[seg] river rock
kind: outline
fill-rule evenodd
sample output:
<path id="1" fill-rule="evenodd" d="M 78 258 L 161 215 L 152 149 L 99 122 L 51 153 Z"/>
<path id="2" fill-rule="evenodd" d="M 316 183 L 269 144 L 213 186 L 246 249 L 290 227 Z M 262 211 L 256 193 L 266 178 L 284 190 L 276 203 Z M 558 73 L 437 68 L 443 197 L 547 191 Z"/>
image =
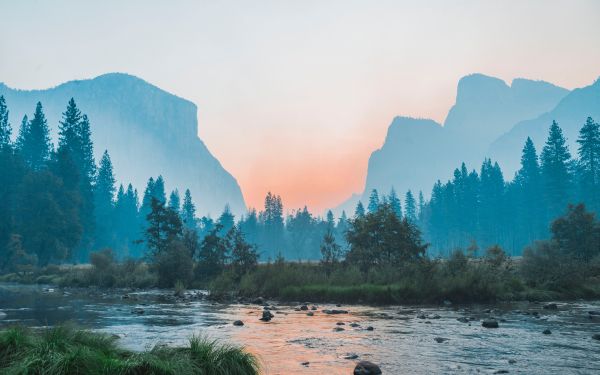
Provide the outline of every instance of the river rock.
<path id="1" fill-rule="evenodd" d="M 448 341 L 448 339 L 446 338 L 439 337 L 435 337 L 434 340 L 438 343 L 442 343 L 446 341 Z"/>
<path id="2" fill-rule="evenodd" d="M 312 307 L 311 305 L 311 310 L 317 310 L 317 306 L 313 305 Z"/>
<path id="3" fill-rule="evenodd" d="M 310 362 L 306 361 L 307 362 L 302 362 L 301 365 L 307 367 L 309 366 Z"/>
<path id="4" fill-rule="evenodd" d="M 545 329 L 542 333 L 546 335 L 550 335 L 552 333 L 549 329 Z"/>
<path id="5" fill-rule="evenodd" d="M 267 322 L 268 322 L 275 316 L 268 310 L 263 310 L 262 316 L 259 320 Z"/>
<path id="6" fill-rule="evenodd" d="M 358 357 L 358 355 L 353 353 L 352 354 L 348 354 L 348 355 L 343 358 L 349 360 L 357 359 Z"/>
<path id="7" fill-rule="evenodd" d="M 306 305 L 302 305 L 301 307 L 300 305 L 300 310 L 305 311 L 309 310 L 308 309 L 308 306 Z"/>
<path id="8" fill-rule="evenodd" d="M 466 317 L 460 317 L 456 319 L 458 320 L 457 321 L 464 323 L 469 323 L 470 320 Z"/>
<path id="9" fill-rule="evenodd" d="M 341 325 L 345 325 L 345 323 L 343 322 L 337 322 L 336 325 L 341 326 Z"/>
<path id="10" fill-rule="evenodd" d="M 378 375 L 382 374 L 382 372 L 380 368 L 375 364 L 371 362 L 367 361 L 360 361 L 356 366 L 353 373 L 355 375 Z"/>
<path id="11" fill-rule="evenodd" d="M 132 313 L 139 315 L 141 315 L 145 313 L 145 310 L 143 308 L 137 307 L 132 310 Z"/>
<path id="12" fill-rule="evenodd" d="M 261 297 L 258 297 L 254 299 L 252 303 L 254 304 L 261 305 L 265 302 L 264 301 Z"/>
<path id="13" fill-rule="evenodd" d="M 311 311 L 310 311 L 305 315 L 310 316 L 314 316 L 314 313 Z"/>
<path id="14" fill-rule="evenodd" d="M 233 322 L 233 325 L 236 326 L 244 326 L 244 325 L 243 321 L 239 320 L 237 320 Z"/>
<path id="15" fill-rule="evenodd" d="M 600 315 L 600 311 L 588 311 L 588 314 L 591 315 L 596 315 L 596 316 Z"/>
<path id="16" fill-rule="evenodd" d="M 593 338 L 591 339 L 598 340 L 600 341 L 600 334 L 595 334 L 591 337 Z"/>
<path id="17" fill-rule="evenodd" d="M 497 320 L 493 319 L 484 319 L 482 322 L 482 326 L 486 328 L 499 328 L 499 325 Z"/>
<path id="18" fill-rule="evenodd" d="M 350 326 L 353 327 L 358 327 L 361 325 L 357 323 L 351 323 Z"/>
<path id="19" fill-rule="evenodd" d="M 552 310 L 556 310 L 558 309 L 558 305 L 555 303 L 550 303 L 545 305 L 544 304 L 543 309 Z"/>
<path id="20" fill-rule="evenodd" d="M 345 310 L 330 309 L 326 309 L 328 310 L 324 310 L 322 311 L 326 314 L 346 314 L 349 312 Z"/>
<path id="21" fill-rule="evenodd" d="M 336 332 L 344 331 L 345 329 L 341 327 L 337 326 L 339 327 L 335 327 L 333 330 Z"/>
<path id="22" fill-rule="evenodd" d="M 370 326 L 369 326 L 365 329 L 368 331 L 373 331 L 374 329 L 374 327 Z"/>

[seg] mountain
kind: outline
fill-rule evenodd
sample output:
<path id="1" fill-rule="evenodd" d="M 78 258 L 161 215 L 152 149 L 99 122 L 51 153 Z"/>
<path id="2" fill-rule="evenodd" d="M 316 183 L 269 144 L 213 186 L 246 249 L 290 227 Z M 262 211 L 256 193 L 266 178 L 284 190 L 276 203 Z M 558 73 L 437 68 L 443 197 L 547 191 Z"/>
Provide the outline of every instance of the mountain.
<path id="1" fill-rule="evenodd" d="M 454 169 L 464 161 L 470 169 L 479 169 L 483 159 L 487 157 L 490 143 L 508 131 L 519 121 L 535 118 L 541 114 L 552 109 L 564 98 L 568 95 L 569 91 L 546 82 L 521 79 L 514 79 L 510 86 L 500 79 L 479 74 L 473 74 L 459 79 L 455 104 L 450 109 L 443 126 L 433 120 L 396 117 L 390 125 L 383 146 L 372 153 L 369 159 L 365 188 L 361 195 L 363 203 L 367 201 L 371 190 L 375 188 L 386 195 L 393 186 L 402 197 L 409 188 L 416 194 L 421 190 L 425 196 L 429 195 L 434 184 L 438 179 L 444 181 L 451 178 Z M 334 210 L 338 215 L 343 209 L 348 213 L 354 212 L 354 206 L 359 199 L 353 198 L 343 203 Z"/>
<path id="2" fill-rule="evenodd" d="M 199 213 L 218 215 L 228 203 L 234 213 L 242 214 L 246 209 L 240 187 L 232 175 L 226 171 L 198 136 L 197 108 L 194 103 L 171 94 L 134 76 L 118 73 L 111 73 L 88 80 L 71 81 L 46 90 L 17 90 L 0 83 L 0 94 L 5 96 L 10 112 L 10 119 L 16 137 L 23 115 L 32 113 L 37 101 L 42 101 L 55 144 L 57 137 L 58 123 L 69 99 L 73 97 L 81 111 L 90 117 L 92 134 L 97 161 L 106 148 L 112 159 L 117 180 L 124 183 L 131 182 L 138 190 L 140 197 L 150 176 L 164 175 L 167 190 L 178 188 L 181 195 L 189 187 Z"/>
<path id="3" fill-rule="evenodd" d="M 577 140 L 579 131 L 589 116 L 600 121 L 600 78 L 591 85 L 574 90 L 566 96 L 552 109 L 532 119 L 521 121 L 491 144 L 488 154 L 500 163 L 508 177 L 512 177 L 519 167 L 521 151 L 528 136 L 532 138 L 539 154 L 547 138 L 548 130 L 554 119 L 560 125 L 567 140 L 572 156 L 577 154 Z"/>

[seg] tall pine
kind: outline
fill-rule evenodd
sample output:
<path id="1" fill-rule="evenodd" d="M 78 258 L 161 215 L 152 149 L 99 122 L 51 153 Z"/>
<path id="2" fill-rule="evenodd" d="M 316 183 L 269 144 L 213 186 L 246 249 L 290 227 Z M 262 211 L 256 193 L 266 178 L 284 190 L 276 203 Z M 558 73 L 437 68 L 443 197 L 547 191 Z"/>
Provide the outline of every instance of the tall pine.
<path id="1" fill-rule="evenodd" d="M 0 150 L 11 146 L 11 135 L 12 131 L 11 126 L 9 122 L 9 113 L 4 96 L 0 96 Z"/>
<path id="2" fill-rule="evenodd" d="M 37 171 L 43 169 L 49 161 L 52 149 L 47 121 L 44 114 L 42 104 L 38 101 L 32 120 L 27 122 L 25 127 L 22 126 L 19 138 L 18 151 L 25 162 L 30 168 Z"/>
<path id="3" fill-rule="evenodd" d="M 578 162 L 579 192 L 579 197 L 593 210 L 597 212 L 600 208 L 600 125 L 594 121 L 591 117 L 588 117 L 583 127 L 581 128 L 577 142 L 579 144 L 578 151 L 579 158 Z"/>
<path id="4" fill-rule="evenodd" d="M 548 220 L 552 220 L 560 215 L 565 211 L 570 198 L 570 193 L 572 178 L 570 171 L 570 163 L 571 155 L 568 149 L 562 130 L 554 120 L 550 127 L 548 138 L 541 154 L 541 167 L 545 196 L 546 211 Z"/>
<path id="5" fill-rule="evenodd" d="M 100 161 L 96 183 L 94 191 L 94 200 L 96 223 L 96 232 L 95 239 L 96 248 L 111 247 L 115 245 L 114 224 L 114 201 L 116 189 L 112 163 L 108 151 L 105 150 Z"/>

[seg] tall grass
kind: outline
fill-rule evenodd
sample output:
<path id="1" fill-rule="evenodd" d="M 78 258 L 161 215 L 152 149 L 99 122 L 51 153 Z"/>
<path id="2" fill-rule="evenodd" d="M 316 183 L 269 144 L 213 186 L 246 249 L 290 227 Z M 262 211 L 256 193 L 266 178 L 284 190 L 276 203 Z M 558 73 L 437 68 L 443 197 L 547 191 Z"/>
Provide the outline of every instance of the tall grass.
<path id="1" fill-rule="evenodd" d="M 33 330 L 18 326 L 0 331 L 0 373 L 10 375 L 32 374 L 49 375 L 95 374 L 140 375 L 145 374 L 168 375 L 193 375 L 259 374 L 259 366 L 256 358 L 239 347 L 226 345 L 200 337 L 191 337 L 188 347 L 176 347 L 156 346 L 148 351 L 137 353 L 121 349 L 111 336 L 77 329 L 67 326 L 62 326 L 39 330 Z"/>

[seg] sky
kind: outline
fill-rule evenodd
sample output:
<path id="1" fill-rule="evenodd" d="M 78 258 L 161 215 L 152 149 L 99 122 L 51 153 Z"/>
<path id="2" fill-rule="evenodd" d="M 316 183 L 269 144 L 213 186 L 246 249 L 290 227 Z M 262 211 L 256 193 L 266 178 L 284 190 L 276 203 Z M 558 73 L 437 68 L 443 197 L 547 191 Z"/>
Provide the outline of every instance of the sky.
<path id="1" fill-rule="evenodd" d="M 383 144 L 388 125 L 396 115 L 430 118 L 442 123 L 455 98 L 457 81 L 464 75 L 479 72 L 509 81 L 518 77 L 545 80 L 569 89 L 588 85 L 600 76 L 600 1 L 567 0 L 513 1 L 366 1 L 341 0 L 255 1 L 62 1 L 0 0 L 0 82 L 19 89 L 45 89 L 73 79 L 91 78 L 109 72 L 128 72 L 198 105 L 199 135 L 227 170 L 238 179 L 248 206 L 261 207 L 268 190 L 281 195 L 287 209 L 307 206 L 316 212 L 337 205 L 354 193 L 363 191 L 369 154 Z"/>

